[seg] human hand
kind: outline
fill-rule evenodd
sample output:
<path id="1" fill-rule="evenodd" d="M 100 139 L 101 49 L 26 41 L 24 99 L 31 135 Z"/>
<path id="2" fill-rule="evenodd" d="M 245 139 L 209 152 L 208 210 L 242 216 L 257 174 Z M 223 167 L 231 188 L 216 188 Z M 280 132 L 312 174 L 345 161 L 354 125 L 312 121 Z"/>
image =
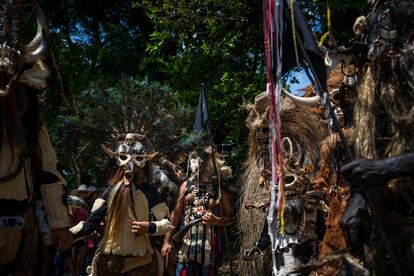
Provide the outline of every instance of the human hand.
<path id="1" fill-rule="evenodd" d="M 148 232 L 149 226 L 149 222 L 145 222 L 133 221 L 132 224 L 132 232 L 136 234 L 137 235 L 147 234 Z"/>
<path id="2" fill-rule="evenodd" d="M 161 250 L 161 255 L 164 257 L 168 256 L 171 251 L 172 251 L 172 247 L 171 243 L 164 243 Z"/>
<path id="3" fill-rule="evenodd" d="M 391 179 L 389 169 L 385 160 L 378 160 L 358 159 L 360 160 L 355 160 L 347 164 L 341 168 L 341 173 L 345 178 L 358 191 L 363 191 L 363 190 L 387 183 L 387 181 Z"/>
<path id="4" fill-rule="evenodd" d="M 364 261 L 364 244 L 368 244 L 370 240 L 370 235 L 372 228 L 372 223 L 371 218 L 369 214 L 367 205 L 363 196 L 359 193 L 355 193 L 350 199 L 347 207 L 341 219 L 340 224 L 345 239 L 348 247 L 351 249 L 351 254 L 355 256 L 362 261 Z"/>
<path id="5" fill-rule="evenodd" d="M 219 218 L 211 213 L 212 212 L 208 211 L 202 216 L 203 221 L 202 224 L 209 225 L 219 225 Z"/>
<path id="6" fill-rule="evenodd" d="M 259 250 L 256 245 L 255 245 L 250 248 L 245 250 L 243 254 L 244 259 L 248 261 L 252 260 L 253 255 L 258 252 L 259 252 Z"/>
<path id="7" fill-rule="evenodd" d="M 68 228 L 60 228 L 62 229 L 58 229 L 52 230 L 52 244 L 56 247 L 59 252 L 61 252 L 65 251 L 71 247 L 73 239 L 73 237 L 71 233 Z"/>

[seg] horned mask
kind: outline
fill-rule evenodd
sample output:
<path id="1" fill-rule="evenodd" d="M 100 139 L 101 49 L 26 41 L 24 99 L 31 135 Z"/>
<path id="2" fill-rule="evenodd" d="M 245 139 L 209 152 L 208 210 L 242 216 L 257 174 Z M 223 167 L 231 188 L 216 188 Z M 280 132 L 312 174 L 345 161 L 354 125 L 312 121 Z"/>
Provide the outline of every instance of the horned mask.
<path id="1" fill-rule="evenodd" d="M 46 19 L 42 11 L 36 1 L 10 0 L 2 0 L 0 6 L 0 98 L 9 94 L 12 87 L 17 83 L 23 84 L 36 89 L 44 89 L 46 86 L 46 80 L 49 75 L 49 71 L 44 61 L 46 53 L 46 40 L 48 33 L 48 29 Z M 21 45 L 19 34 L 23 31 L 22 29 L 30 16 L 32 10 L 36 16 L 37 31 L 33 39 L 25 45 Z"/>
<path id="2" fill-rule="evenodd" d="M 115 159 L 116 163 L 119 167 L 124 167 L 126 174 L 134 172 L 135 168 L 144 168 L 148 161 L 152 160 L 158 153 L 147 154 L 146 149 L 143 144 L 137 140 L 141 140 L 145 137 L 139 134 L 133 133 L 129 133 L 125 135 L 125 140 L 121 141 L 117 148 L 115 152 L 102 145 L 103 150 L 110 157 Z"/>

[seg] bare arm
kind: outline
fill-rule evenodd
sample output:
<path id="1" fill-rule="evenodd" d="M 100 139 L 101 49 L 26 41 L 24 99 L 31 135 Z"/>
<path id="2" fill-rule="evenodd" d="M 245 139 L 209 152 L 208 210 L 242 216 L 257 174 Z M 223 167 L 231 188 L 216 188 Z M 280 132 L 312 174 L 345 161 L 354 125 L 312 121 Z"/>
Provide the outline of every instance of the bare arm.
<path id="1" fill-rule="evenodd" d="M 223 190 L 222 193 L 222 201 L 223 211 L 222 224 L 227 225 L 231 224 L 233 221 L 232 216 L 233 218 L 233 209 L 231 194 Z"/>
<path id="2" fill-rule="evenodd" d="M 182 216 L 183 211 L 185 204 L 185 196 L 182 196 L 176 204 L 171 214 L 170 220 L 172 225 L 176 228 Z M 164 240 L 164 244 L 170 244 L 173 236 L 174 230 L 171 230 L 166 233 Z M 186 187 L 186 182 L 184 182 L 181 186 L 179 191 L 179 195 L 183 195 L 185 191 Z"/>
<path id="3" fill-rule="evenodd" d="M 362 159 L 353 161 L 342 167 L 341 170 L 342 175 L 358 190 L 362 190 L 383 184 L 385 184 L 390 180 L 399 177 L 411 176 L 414 175 L 414 151 L 399 156 L 378 160 L 374 160 Z"/>

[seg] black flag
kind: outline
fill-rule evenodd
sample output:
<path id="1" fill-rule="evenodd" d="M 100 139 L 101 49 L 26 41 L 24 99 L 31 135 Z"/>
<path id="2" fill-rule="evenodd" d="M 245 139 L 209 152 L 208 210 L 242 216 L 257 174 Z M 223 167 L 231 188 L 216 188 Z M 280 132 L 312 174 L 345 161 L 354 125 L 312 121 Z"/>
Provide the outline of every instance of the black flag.
<path id="1" fill-rule="evenodd" d="M 295 26 L 295 31 L 302 41 L 310 60 L 305 61 L 312 64 L 318 76 L 313 76 L 319 79 L 323 89 L 326 89 L 326 70 L 323 58 L 311 30 L 306 22 L 306 20 L 296 2 L 295 2 L 293 7 Z M 279 18 L 284 20 L 283 39 L 282 68 L 282 75 L 284 74 L 297 65 L 296 63 L 295 48 L 293 37 L 294 32 L 292 30 L 291 11 L 289 7 L 288 1 L 284 0 L 283 18 Z M 298 50 L 299 63 L 306 60 L 297 44 Z M 273 75 L 275 75 L 275 71 L 277 67 L 275 55 L 273 57 L 274 63 L 273 70 Z"/>
<path id="2" fill-rule="evenodd" d="M 204 90 L 204 86 L 202 85 L 200 90 L 198 107 L 195 121 L 193 129 L 193 133 L 198 133 L 203 132 L 211 136 L 211 132 L 209 116 L 207 101 L 205 95 Z"/>

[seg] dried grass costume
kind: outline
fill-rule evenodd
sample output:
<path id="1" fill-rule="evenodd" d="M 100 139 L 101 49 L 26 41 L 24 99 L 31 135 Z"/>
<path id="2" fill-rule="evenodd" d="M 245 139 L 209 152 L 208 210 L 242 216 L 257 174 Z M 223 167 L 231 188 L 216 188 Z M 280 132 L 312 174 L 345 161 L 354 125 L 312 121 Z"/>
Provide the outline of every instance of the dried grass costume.
<path id="1" fill-rule="evenodd" d="M 281 111 L 282 133 L 284 149 L 286 178 L 286 194 L 287 198 L 285 210 L 286 218 L 286 235 L 278 237 L 277 259 L 278 275 L 284 275 L 301 266 L 313 262 L 317 252 L 317 235 L 316 231 L 317 209 L 325 208 L 317 191 L 313 190 L 310 184 L 310 177 L 313 173 L 319 157 L 319 143 L 323 132 L 316 116 L 307 109 L 296 105 L 288 99 L 283 99 Z M 255 103 L 247 106 L 249 113 L 247 124 L 250 131 L 249 136 L 249 152 L 248 159 L 245 164 L 246 168 L 241 185 L 243 193 L 241 199 L 239 218 L 239 228 L 242 233 L 242 249 L 249 248 L 253 243 L 262 252 L 270 243 L 270 239 L 266 240 L 266 226 L 265 222 L 266 212 L 269 206 L 271 173 L 268 146 L 269 135 L 268 128 L 268 113 L 269 97 L 265 92 L 255 97 Z M 248 274 L 254 271 L 259 275 L 267 275 L 270 270 L 271 259 L 269 253 L 264 256 L 255 256 L 251 262 L 241 262 L 240 273 Z"/>
<path id="2" fill-rule="evenodd" d="M 392 245 L 398 264 L 404 275 L 411 275 L 414 270 L 414 256 L 413 252 L 414 236 L 414 189 L 413 170 L 394 174 L 413 161 L 413 157 L 399 164 L 399 159 L 410 156 L 414 150 L 414 44 L 414 1 L 372 1 L 373 9 L 366 18 L 362 30 L 361 40 L 367 47 L 367 55 L 368 61 L 364 68 L 362 81 L 359 87 L 355 113 L 355 128 L 354 137 L 356 151 L 358 158 L 375 159 L 380 161 L 360 160 L 359 167 L 365 163 L 375 165 L 382 169 L 371 176 L 367 175 L 366 183 L 388 171 L 379 181 L 387 184 L 370 190 L 375 205 L 382 215 L 386 233 Z M 395 271 L 392 267 L 384 246 L 383 240 L 378 236 L 371 240 L 374 254 L 375 271 L 379 275 L 389 275 Z M 353 174 L 358 173 L 358 167 L 354 167 Z M 371 171 L 372 166 L 360 170 Z M 364 186 L 364 182 L 358 184 Z M 405 175 L 409 177 L 400 177 Z"/>

